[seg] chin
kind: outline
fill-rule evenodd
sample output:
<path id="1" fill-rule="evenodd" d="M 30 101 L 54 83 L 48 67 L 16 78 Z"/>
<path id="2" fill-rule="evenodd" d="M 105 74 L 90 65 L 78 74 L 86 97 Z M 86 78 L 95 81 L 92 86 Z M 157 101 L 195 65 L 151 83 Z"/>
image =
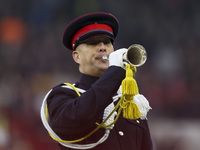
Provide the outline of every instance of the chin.
<path id="1" fill-rule="evenodd" d="M 107 70 L 109 66 L 107 65 L 103 65 L 99 67 L 100 70 L 105 71 Z"/>
<path id="2" fill-rule="evenodd" d="M 96 65 L 97 73 L 98 71 L 101 75 L 102 74 L 108 69 L 109 65 L 108 63 L 104 63 L 100 64 L 98 64 Z"/>

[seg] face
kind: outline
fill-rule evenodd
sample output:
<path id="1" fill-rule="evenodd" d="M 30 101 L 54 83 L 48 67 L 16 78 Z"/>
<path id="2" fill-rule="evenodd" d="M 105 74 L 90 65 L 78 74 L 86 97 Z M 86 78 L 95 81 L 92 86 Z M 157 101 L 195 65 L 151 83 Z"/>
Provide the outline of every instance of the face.
<path id="1" fill-rule="evenodd" d="M 87 40 L 87 41 L 80 44 L 73 53 L 73 57 L 76 63 L 77 62 L 79 65 L 79 69 L 81 73 L 97 77 L 100 77 L 105 71 L 108 67 L 109 65 L 109 61 L 103 61 L 102 58 L 103 56 L 107 56 L 108 57 L 110 53 L 114 51 L 114 49 L 110 39 L 106 37 L 98 37 Z"/>

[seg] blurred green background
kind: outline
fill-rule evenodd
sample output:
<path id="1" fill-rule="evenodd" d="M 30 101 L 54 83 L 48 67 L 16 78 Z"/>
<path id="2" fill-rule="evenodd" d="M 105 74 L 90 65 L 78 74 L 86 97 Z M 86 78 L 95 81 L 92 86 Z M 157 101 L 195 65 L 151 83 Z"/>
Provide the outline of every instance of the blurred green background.
<path id="1" fill-rule="evenodd" d="M 47 92 L 54 86 L 60 83 L 66 82 L 73 83 L 79 79 L 78 65 L 73 62 L 70 51 L 65 48 L 62 43 L 62 34 L 67 24 L 73 19 L 83 14 L 94 12 L 106 12 L 111 13 L 117 17 L 120 23 L 120 30 L 114 45 L 115 49 L 126 47 L 126 48 L 135 43 L 141 44 L 146 48 L 148 55 L 148 59 L 145 65 L 139 67 L 136 76 L 141 94 L 144 94 L 149 101 L 152 108 L 148 116 L 152 137 L 156 150 L 196 150 L 200 149 L 200 77 L 199 61 L 200 55 L 200 1 L 196 0 L 106 0 L 5 0 L 0 0 L 0 150 L 58 150 L 57 143 L 52 140 L 44 128 L 40 119 L 40 108 L 42 100 Z"/>

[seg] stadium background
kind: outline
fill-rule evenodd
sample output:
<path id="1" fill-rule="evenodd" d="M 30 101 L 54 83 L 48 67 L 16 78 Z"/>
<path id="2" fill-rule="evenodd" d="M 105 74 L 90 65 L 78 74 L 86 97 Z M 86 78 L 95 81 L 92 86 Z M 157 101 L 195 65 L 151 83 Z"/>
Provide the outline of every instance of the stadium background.
<path id="1" fill-rule="evenodd" d="M 0 3 L 0 150 L 54 150 L 58 149 L 56 142 L 50 139 L 48 134 L 42 125 L 39 113 L 42 100 L 44 96 L 53 86 L 63 82 L 68 82 L 73 83 L 79 79 L 78 67 L 73 61 L 71 57 L 71 52 L 65 49 L 62 43 L 62 34 L 67 24 L 74 18 L 86 13 L 103 11 L 111 13 L 117 17 L 120 23 L 120 31 L 115 43 L 115 49 L 124 47 L 128 47 L 132 44 L 137 43 L 141 44 L 147 49 L 148 59 L 145 65 L 139 68 L 136 76 L 141 93 L 147 97 L 153 109 L 150 112 L 148 117 L 152 135 L 156 150 L 195 150 L 200 149 L 200 109 L 200 76 L 199 61 L 200 53 L 199 49 L 200 45 L 200 1 L 195 0 L 122 0 L 28 0 L 1 0 Z"/>

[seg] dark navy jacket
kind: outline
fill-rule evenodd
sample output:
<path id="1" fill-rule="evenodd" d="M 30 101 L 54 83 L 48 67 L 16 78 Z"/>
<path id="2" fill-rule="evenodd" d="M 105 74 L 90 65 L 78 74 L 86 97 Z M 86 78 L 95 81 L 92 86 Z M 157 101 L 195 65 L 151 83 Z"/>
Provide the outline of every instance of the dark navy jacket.
<path id="1" fill-rule="evenodd" d="M 73 140 L 78 139 L 83 137 L 92 131 L 96 127 L 95 122 L 102 123 L 102 116 L 105 108 L 112 102 L 112 98 L 117 91 L 122 81 L 125 77 L 125 70 L 119 67 L 111 66 L 106 71 L 101 78 L 92 77 L 87 75 L 82 74 L 80 80 L 76 85 L 76 87 L 86 90 L 88 90 L 79 97 L 74 90 L 64 88 L 59 85 L 53 88 L 53 90 L 50 94 L 47 101 L 50 119 L 50 124 L 52 128 L 62 139 L 67 140 Z M 121 114 L 120 117 L 116 123 L 109 136 L 107 140 L 103 143 L 92 149 L 94 150 L 152 150 L 152 143 L 151 139 L 148 125 L 146 120 L 129 120 L 124 118 Z M 88 144 L 96 142 L 105 134 L 105 129 L 100 129 L 88 138 L 83 141 L 78 143 Z M 65 150 L 70 149 L 59 145 L 61 150 Z"/>

